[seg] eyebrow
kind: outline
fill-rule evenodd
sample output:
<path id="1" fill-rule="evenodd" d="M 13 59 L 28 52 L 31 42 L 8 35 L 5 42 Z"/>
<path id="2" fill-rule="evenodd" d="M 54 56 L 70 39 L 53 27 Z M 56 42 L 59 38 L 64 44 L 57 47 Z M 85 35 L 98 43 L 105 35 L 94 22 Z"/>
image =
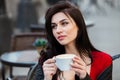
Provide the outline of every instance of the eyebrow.
<path id="1" fill-rule="evenodd" d="M 59 22 L 64 22 L 65 20 L 69 20 L 68 19 L 64 19 Z"/>
<path id="2" fill-rule="evenodd" d="M 59 23 L 66 21 L 64 20 L 69 20 L 67 19 L 63 19 L 59 21 L 61 22 Z M 54 24 L 56 23 L 52 23 L 50 24 Z"/>

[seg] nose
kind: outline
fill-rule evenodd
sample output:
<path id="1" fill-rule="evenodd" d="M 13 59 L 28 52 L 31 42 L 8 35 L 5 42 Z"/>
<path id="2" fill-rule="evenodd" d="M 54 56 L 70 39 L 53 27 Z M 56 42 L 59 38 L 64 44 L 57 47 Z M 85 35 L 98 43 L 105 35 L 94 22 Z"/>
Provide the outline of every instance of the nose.
<path id="1" fill-rule="evenodd" d="M 63 30 L 61 26 L 57 26 L 56 33 L 59 34 L 63 32 Z"/>

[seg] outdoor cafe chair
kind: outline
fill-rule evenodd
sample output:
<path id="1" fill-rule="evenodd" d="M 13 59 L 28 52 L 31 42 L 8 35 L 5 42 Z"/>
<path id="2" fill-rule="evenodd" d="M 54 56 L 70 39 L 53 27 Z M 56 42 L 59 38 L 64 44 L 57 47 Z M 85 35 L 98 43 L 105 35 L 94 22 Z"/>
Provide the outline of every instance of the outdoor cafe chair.
<path id="1" fill-rule="evenodd" d="M 34 46 L 32 45 L 35 40 L 35 39 L 40 38 L 46 38 L 45 35 L 45 33 L 41 32 L 43 33 L 37 32 L 33 32 L 35 33 L 30 32 L 28 33 L 23 33 L 12 35 L 11 43 L 11 47 L 10 51 L 16 51 L 23 50 L 27 50 L 34 49 Z"/>
<path id="2" fill-rule="evenodd" d="M 29 50 L 35 50 L 35 46 L 34 48 L 33 43 L 37 38 L 46 38 L 45 33 L 41 32 L 43 33 L 39 32 L 33 32 L 35 33 L 31 32 L 26 32 L 28 33 L 24 33 L 16 34 L 12 35 L 11 42 L 10 52 L 15 51 Z M 9 66 L 10 68 L 10 78 L 7 79 L 9 79 L 14 77 L 13 74 L 13 67 L 15 66 Z M 21 67 L 21 66 L 18 65 L 17 67 Z M 23 65 L 22 68 L 23 67 L 27 67 Z M 30 65 L 29 67 L 31 67 Z"/>

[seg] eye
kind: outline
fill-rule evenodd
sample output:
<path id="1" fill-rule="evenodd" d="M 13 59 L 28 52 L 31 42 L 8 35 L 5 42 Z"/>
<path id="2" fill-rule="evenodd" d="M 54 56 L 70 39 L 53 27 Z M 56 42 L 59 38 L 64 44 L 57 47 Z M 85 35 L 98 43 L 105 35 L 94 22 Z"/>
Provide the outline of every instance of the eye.
<path id="1" fill-rule="evenodd" d="M 65 21 L 61 23 L 61 25 L 65 26 L 70 23 Z"/>
<path id="2" fill-rule="evenodd" d="M 57 28 L 57 24 L 51 24 L 51 28 L 53 29 Z"/>

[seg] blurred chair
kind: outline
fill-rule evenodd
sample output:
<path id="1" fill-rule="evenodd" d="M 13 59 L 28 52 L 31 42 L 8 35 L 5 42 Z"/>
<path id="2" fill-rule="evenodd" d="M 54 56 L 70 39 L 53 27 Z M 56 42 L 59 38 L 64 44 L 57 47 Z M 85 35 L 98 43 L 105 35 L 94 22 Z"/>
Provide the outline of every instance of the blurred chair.
<path id="1" fill-rule="evenodd" d="M 34 25 L 36 24 L 31 24 L 30 29 L 31 32 L 45 32 L 45 29 L 44 24 Z"/>
<path id="2" fill-rule="evenodd" d="M 35 64 L 35 65 L 31 67 L 28 73 L 27 78 L 26 80 L 34 80 L 35 79 L 35 75 L 34 77 L 36 69 L 38 69 L 37 66 L 38 68 L 38 64 Z"/>
<path id="3" fill-rule="evenodd" d="M 33 45 L 32 45 L 35 40 L 35 39 L 40 38 L 45 38 L 45 33 L 41 32 L 43 33 L 35 32 L 37 33 L 33 33 L 29 32 L 31 33 L 26 33 L 16 34 L 12 36 L 11 45 L 11 51 L 25 50 L 28 50 L 35 49 Z"/>
<path id="4" fill-rule="evenodd" d="M 33 42 L 36 40 L 34 39 L 41 38 L 46 38 L 45 33 L 41 32 L 43 33 L 37 32 L 33 32 L 35 33 L 30 32 L 28 33 L 23 33 L 12 35 L 11 46 L 11 50 L 9 51 L 14 51 L 27 50 L 33 50 L 36 48 L 33 46 Z M 10 66 L 10 71 L 11 79 L 13 76 L 13 68 L 14 67 Z M 8 79 L 10 79 L 9 77 Z M 20 67 L 21 67 L 21 66 L 20 65 Z M 22 67 L 23 67 L 23 66 L 22 65 Z M 24 67 L 25 67 L 25 66 L 24 65 Z"/>

